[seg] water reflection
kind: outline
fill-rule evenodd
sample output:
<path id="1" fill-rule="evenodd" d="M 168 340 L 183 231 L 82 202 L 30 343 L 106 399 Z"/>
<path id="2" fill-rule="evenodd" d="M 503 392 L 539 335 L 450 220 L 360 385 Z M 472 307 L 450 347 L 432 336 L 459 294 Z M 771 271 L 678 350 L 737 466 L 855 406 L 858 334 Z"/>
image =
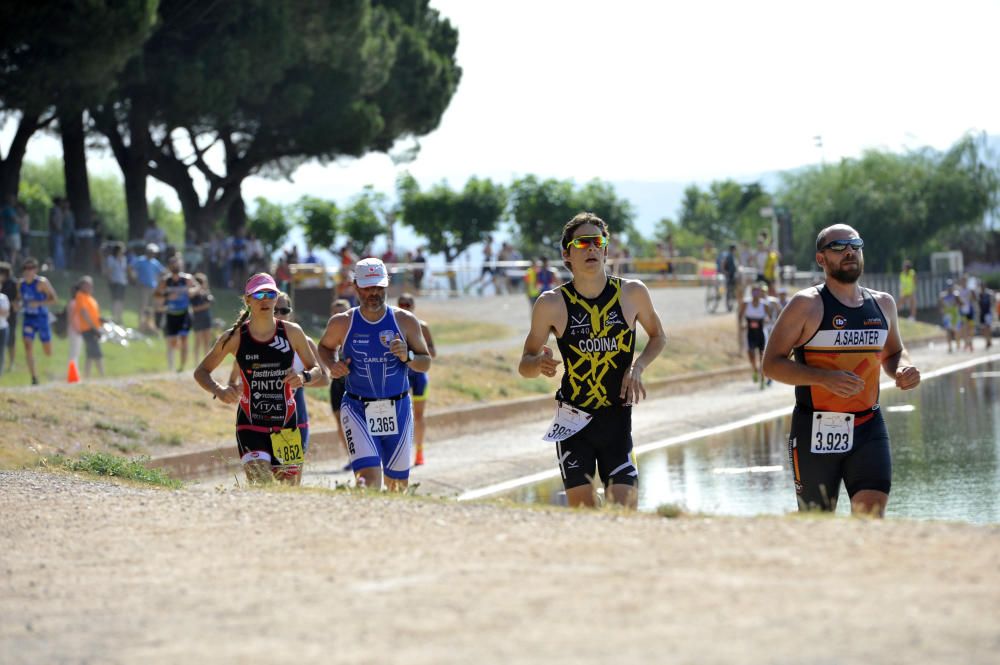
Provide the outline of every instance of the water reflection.
<path id="1" fill-rule="evenodd" d="M 996 497 L 1000 482 L 1000 363 L 991 363 L 924 381 L 917 390 L 906 393 L 894 390 L 884 393 L 881 400 L 892 440 L 894 474 L 887 516 L 955 520 L 1000 523 L 1000 502 Z M 677 504 L 689 511 L 730 515 L 779 514 L 796 510 L 791 474 L 787 464 L 787 436 L 789 416 L 680 445 L 656 450 L 638 457 L 641 480 L 639 510 L 652 510 L 664 503 Z M 560 479 L 512 492 L 510 498 L 524 502 L 562 503 Z M 839 513 L 849 513 L 846 492 L 842 489 Z"/>

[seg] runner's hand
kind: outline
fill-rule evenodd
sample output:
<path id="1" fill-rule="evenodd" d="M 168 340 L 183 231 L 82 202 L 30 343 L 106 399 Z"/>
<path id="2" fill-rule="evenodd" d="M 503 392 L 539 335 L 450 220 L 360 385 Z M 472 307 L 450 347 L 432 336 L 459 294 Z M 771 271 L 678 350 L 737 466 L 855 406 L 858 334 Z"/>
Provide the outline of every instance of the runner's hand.
<path id="1" fill-rule="evenodd" d="M 919 370 L 915 367 L 911 366 L 903 366 L 896 369 L 895 376 L 896 386 L 902 390 L 906 390 L 914 388 L 919 384 L 921 378 Z"/>
<path id="2" fill-rule="evenodd" d="M 304 385 L 301 374 L 290 367 L 283 380 L 283 384 L 290 386 L 294 391 Z"/>
<path id="3" fill-rule="evenodd" d="M 217 399 L 223 403 L 232 405 L 238 403 L 240 399 L 240 394 L 241 392 L 238 386 L 228 385 L 224 389 L 217 392 L 216 395 Z"/>
<path id="4" fill-rule="evenodd" d="M 860 392 L 865 386 L 865 381 L 853 373 L 845 370 L 830 371 L 821 385 L 839 397 L 850 397 Z"/>
<path id="5" fill-rule="evenodd" d="M 645 399 L 647 395 L 646 391 L 642 382 L 642 374 L 644 367 L 635 363 L 624 376 L 622 382 L 621 389 L 619 397 L 626 405 L 630 406 L 638 403 L 641 399 Z"/>
<path id="6" fill-rule="evenodd" d="M 334 362 L 329 366 L 331 378 L 341 378 L 348 375 L 350 371 L 349 366 L 352 358 L 346 358 L 346 360 Z"/>
<path id="7" fill-rule="evenodd" d="M 397 332 L 396 337 L 391 341 L 389 346 L 390 352 L 394 355 L 401 361 L 405 363 L 408 358 L 408 348 L 406 343 Z"/>
<path id="8" fill-rule="evenodd" d="M 547 346 L 543 346 L 541 354 L 537 356 L 539 369 L 542 374 L 549 377 L 554 377 L 558 366 L 558 362 L 554 360 L 552 350 Z"/>

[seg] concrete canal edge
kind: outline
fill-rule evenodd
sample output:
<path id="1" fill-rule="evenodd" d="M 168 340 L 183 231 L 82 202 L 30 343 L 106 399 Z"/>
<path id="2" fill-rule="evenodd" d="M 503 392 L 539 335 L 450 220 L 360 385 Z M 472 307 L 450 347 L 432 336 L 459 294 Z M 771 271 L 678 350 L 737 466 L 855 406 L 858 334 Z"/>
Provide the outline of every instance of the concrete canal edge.
<path id="1" fill-rule="evenodd" d="M 435 438 L 449 438 L 544 418 L 551 415 L 554 405 L 553 394 L 461 407 L 427 414 L 428 447 L 432 447 Z M 150 467 L 162 469 L 174 477 L 182 479 L 193 479 L 239 471 L 235 442 L 230 445 L 185 454 L 155 458 L 148 463 Z M 691 373 L 647 382 L 646 387 L 649 398 L 661 397 L 698 390 L 719 382 L 736 379 L 749 374 L 749 368 L 745 365 Z M 323 429 L 310 432 L 308 460 L 312 462 L 331 460 L 341 455 L 336 429 Z"/>

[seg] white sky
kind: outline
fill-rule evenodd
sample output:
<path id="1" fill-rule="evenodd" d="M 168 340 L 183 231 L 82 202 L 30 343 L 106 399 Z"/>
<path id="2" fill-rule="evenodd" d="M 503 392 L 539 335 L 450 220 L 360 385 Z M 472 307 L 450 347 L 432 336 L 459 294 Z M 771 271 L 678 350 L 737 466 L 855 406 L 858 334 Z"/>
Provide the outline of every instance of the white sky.
<path id="1" fill-rule="evenodd" d="M 473 174 L 506 183 L 513 177 L 530 173 L 556 178 L 690 182 L 757 174 L 858 155 L 866 148 L 948 147 L 966 131 L 1000 132 L 1000 86 L 996 82 L 996 30 L 1000 23 L 1000 0 L 953 0 L 949 3 L 893 0 L 788 1 L 522 0 L 486 3 L 467 0 L 431 0 L 459 28 L 462 82 L 437 131 L 421 140 L 421 156 L 407 167 L 425 187 L 444 179 L 458 189 Z M 248 201 L 257 196 L 288 203 L 306 194 L 344 200 L 368 183 L 391 194 L 397 170 L 384 155 L 374 155 L 340 165 L 302 167 L 292 182 L 249 179 L 244 189 Z M 39 137 L 29 145 L 29 160 L 60 153 L 56 140 Z M 93 165 L 99 170 L 118 171 L 111 159 Z M 0 143 L 6 152 L 11 134 L 9 126 Z M 154 184 L 151 195 L 170 191 Z"/>

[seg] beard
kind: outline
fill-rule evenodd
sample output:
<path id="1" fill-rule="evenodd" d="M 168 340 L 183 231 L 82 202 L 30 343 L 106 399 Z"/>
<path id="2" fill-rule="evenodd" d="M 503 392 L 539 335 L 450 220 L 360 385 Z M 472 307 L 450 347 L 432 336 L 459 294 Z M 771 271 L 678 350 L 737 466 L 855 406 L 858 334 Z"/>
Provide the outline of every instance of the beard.
<path id="1" fill-rule="evenodd" d="M 863 261 L 859 258 L 856 265 L 851 265 L 846 267 L 842 266 L 830 269 L 829 276 L 836 280 L 846 284 L 855 284 L 863 273 Z"/>

